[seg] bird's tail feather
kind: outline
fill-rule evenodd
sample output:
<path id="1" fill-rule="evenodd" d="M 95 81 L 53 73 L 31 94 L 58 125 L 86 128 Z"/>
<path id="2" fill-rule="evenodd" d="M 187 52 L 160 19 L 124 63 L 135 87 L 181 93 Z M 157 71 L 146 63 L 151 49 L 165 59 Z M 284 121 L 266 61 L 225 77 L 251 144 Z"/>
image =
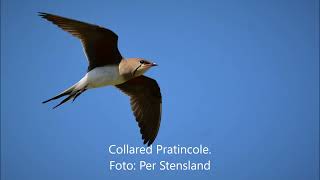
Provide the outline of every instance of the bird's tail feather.
<path id="1" fill-rule="evenodd" d="M 63 104 L 73 97 L 74 96 L 76 96 L 74 94 L 70 94 L 67 98 L 63 99 L 60 103 L 53 107 L 53 109 L 54 109 Z"/>
<path id="2" fill-rule="evenodd" d="M 46 103 L 48 102 L 68 95 L 68 97 L 67 97 L 61 101 L 58 105 L 54 106 L 53 109 L 54 109 L 63 104 L 72 98 L 73 98 L 73 101 L 83 92 L 87 89 L 79 90 L 77 90 L 76 87 L 77 84 L 74 85 L 56 96 L 53 97 L 47 100 L 42 102 L 42 103 Z"/>
<path id="3" fill-rule="evenodd" d="M 47 100 L 42 102 L 42 103 L 46 103 L 50 101 L 54 100 L 67 95 L 71 94 L 74 89 L 75 89 L 75 85 L 67 89 L 61 93 L 56 96 L 53 97 Z"/>
<path id="4" fill-rule="evenodd" d="M 54 106 L 53 109 L 54 109 L 68 101 L 72 98 L 73 98 L 72 102 L 74 102 L 77 97 L 82 93 L 85 91 L 86 91 L 86 89 L 82 89 L 80 90 L 75 90 L 68 94 L 69 96 L 61 101 L 58 105 Z"/>

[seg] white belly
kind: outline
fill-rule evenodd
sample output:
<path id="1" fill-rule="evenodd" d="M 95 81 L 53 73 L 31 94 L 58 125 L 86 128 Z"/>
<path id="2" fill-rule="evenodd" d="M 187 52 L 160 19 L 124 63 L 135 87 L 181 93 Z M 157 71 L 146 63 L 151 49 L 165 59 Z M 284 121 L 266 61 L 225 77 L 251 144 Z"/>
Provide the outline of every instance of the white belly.
<path id="1" fill-rule="evenodd" d="M 124 78 L 121 77 L 119 73 L 119 70 L 118 65 L 113 65 L 115 66 L 110 66 L 98 67 L 88 72 L 82 80 L 85 81 L 82 83 L 87 85 L 85 86 L 88 88 L 95 88 L 110 85 L 115 85 L 120 84 L 125 82 Z"/>

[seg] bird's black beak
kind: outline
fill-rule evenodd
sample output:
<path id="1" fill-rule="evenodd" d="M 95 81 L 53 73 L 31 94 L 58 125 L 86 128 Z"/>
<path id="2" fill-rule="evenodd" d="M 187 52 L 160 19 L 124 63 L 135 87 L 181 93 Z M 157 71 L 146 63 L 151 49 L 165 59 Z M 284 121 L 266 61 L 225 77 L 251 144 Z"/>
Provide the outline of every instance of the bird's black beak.
<path id="1" fill-rule="evenodd" d="M 152 63 L 151 66 L 158 66 L 158 64 L 154 63 Z"/>

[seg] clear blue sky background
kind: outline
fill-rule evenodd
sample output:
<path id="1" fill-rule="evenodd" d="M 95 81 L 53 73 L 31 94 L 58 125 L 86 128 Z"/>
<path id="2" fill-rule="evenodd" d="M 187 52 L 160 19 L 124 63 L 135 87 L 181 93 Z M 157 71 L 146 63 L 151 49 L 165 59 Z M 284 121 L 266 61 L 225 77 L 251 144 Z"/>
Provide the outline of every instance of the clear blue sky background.
<path id="1" fill-rule="evenodd" d="M 262 0 L 160 1 L 63 1 L 33 0 L 27 1 L 1 0 L 1 177 L 5 180 L 107 179 L 193 179 L 246 180 L 250 179 L 261 180 L 317 180 L 319 176 L 319 2 L 312 0 Z M 197 145 L 202 144 L 210 147 L 212 154 L 208 156 L 110 156 L 107 152 L 107 147 L 111 144 L 127 144 L 138 146 L 142 145 L 138 128 L 130 109 L 128 98 L 114 88 L 109 87 L 87 91 L 73 103 L 69 103 L 55 110 L 50 109 L 54 104 L 41 104 L 42 101 L 58 93 L 79 80 L 86 73 L 87 63 L 78 40 L 37 16 L 38 11 L 49 12 L 101 25 L 110 28 L 119 35 L 119 47 L 124 57 L 142 57 L 153 60 L 161 65 L 146 73 L 160 84 L 163 96 L 163 116 L 160 132 L 154 144 L 173 145 Z M 213 168 L 210 172 L 190 172 L 186 171 L 166 172 L 152 171 L 120 172 L 109 172 L 108 167 L 109 159 L 132 161 L 143 159 L 150 162 L 161 160 L 180 161 L 189 160 L 202 162 L 211 159 Z"/>

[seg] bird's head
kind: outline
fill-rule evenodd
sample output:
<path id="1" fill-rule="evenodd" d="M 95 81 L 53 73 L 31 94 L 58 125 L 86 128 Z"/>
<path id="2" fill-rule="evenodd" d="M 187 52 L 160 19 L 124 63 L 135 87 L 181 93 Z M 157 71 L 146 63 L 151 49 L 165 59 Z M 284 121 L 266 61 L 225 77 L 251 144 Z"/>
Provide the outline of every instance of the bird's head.
<path id="1" fill-rule="evenodd" d="M 130 70 L 130 73 L 135 77 L 143 75 L 144 73 L 152 67 L 157 66 L 157 64 L 153 62 L 151 62 L 142 58 L 129 58 L 126 63 Z"/>

